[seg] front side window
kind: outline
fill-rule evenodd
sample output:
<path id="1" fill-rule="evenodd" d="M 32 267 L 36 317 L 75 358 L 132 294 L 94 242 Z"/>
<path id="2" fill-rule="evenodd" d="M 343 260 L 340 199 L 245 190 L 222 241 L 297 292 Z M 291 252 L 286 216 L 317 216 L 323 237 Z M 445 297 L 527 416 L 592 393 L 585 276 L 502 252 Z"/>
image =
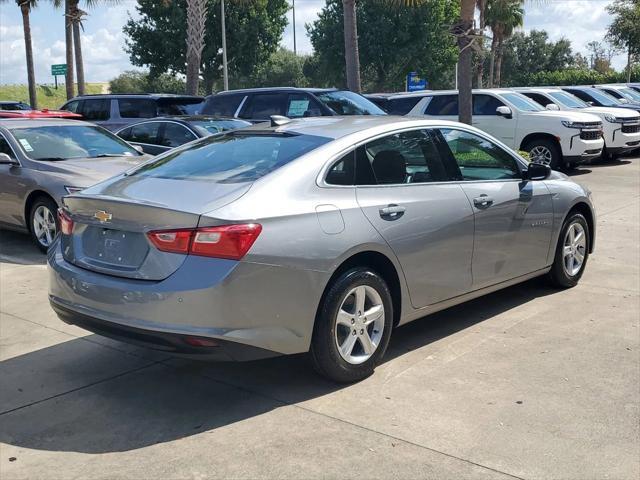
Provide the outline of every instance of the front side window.
<path id="1" fill-rule="evenodd" d="M 75 100 L 68 103 L 61 108 L 61 110 L 69 111 L 75 113 L 79 113 L 80 100 Z"/>
<path id="2" fill-rule="evenodd" d="M 158 133 L 161 126 L 161 122 L 150 122 L 132 126 L 127 136 L 120 135 L 121 137 L 133 142 L 154 145 L 158 145 Z"/>
<path id="3" fill-rule="evenodd" d="M 82 107 L 81 111 L 75 113 L 81 113 L 84 119 L 94 121 L 108 120 L 110 116 L 110 105 L 111 101 L 107 99 L 88 99 L 82 101 Z"/>
<path id="4" fill-rule="evenodd" d="M 284 104 L 286 100 L 286 94 L 255 94 L 247 100 L 247 104 L 241 115 L 242 118 L 254 119 L 259 120 L 264 119 L 268 119 L 273 115 L 284 115 Z"/>
<path id="5" fill-rule="evenodd" d="M 11 133 L 23 150 L 27 157 L 35 160 L 54 161 L 76 158 L 94 158 L 116 156 L 139 156 L 140 154 L 124 141 L 115 135 L 99 127 L 83 125 L 63 126 L 50 126 L 19 128 L 12 129 Z"/>
<path id="6" fill-rule="evenodd" d="M 449 116 L 458 115 L 458 94 L 453 94 L 451 95 L 441 95 L 433 96 L 427 106 L 424 113 L 428 115 Z"/>
<path id="7" fill-rule="evenodd" d="M 157 116 L 156 111 L 156 104 L 154 100 L 137 98 L 123 98 L 117 100 L 120 114 L 120 117 L 125 118 L 153 118 Z"/>
<path id="8" fill-rule="evenodd" d="M 455 129 L 441 129 L 440 131 L 460 171 L 463 180 L 471 181 L 486 180 L 497 180 L 520 179 L 521 175 L 515 159 L 506 151 L 492 142 L 475 134 Z"/>
<path id="9" fill-rule="evenodd" d="M 322 114 L 320 107 L 314 99 L 307 95 L 297 93 L 295 94 L 289 94 L 287 104 L 285 115 L 290 118 L 310 117 L 321 116 Z"/>
<path id="10" fill-rule="evenodd" d="M 185 127 L 176 123 L 171 123 L 166 123 L 161 143 L 163 146 L 172 147 L 176 147 L 196 139 L 197 137 Z"/>
<path id="11" fill-rule="evenodd" d="M 327 91 L 321 92 L 315 94 L 318 99 L 332 110 L 339 115 L 386 115 L 385 111 L 361 95 L 350 91 Z"/>
<path id="12" fill-rule="evenodd" d="M 618 91 L 624 96 L 624 97 L 633 102 L 640 102 L 640 93 L 639 93 L 634 90 L 630 88 L 623 88 Z"/>
<path id="13" fill-rule="evenodd" d="M 484 94 L 473 94 L 473 115 L 481 115 L 485 116 L 492 115 L 494 116 L 497 115 L 496 109 L 501 106 L 506 106 L 500 100 L 493 96 Z"/>
<path id="14" fill-rule="evenodd" d="M 6 154 L 11 158 L 15 158 L 15 155 L 11 147 L 6 139 L 1 135 L 0 136 L 0 153 L 2 153 Z"/>
<path id="15" fill-rule="evenodd" d="M 571 94 L 564 92 L 552 92 L 548 94 L 551 96 L 555 102 L 560 104 L 568 108 L 585 108 L 589 107 L 589 105 L 575 96 Z"/>
<path id="16" fill-rule="evenodd" d="M 392 99 L 388 99 L 386 109 L 389 114 L 396 115 L 405 115 L 410 112 L 421 99 L 421 97 L 417 96 L 400 98 Z"/>
<path id="17" fill-rule="evenodd" d="M 204 180 L 215 183 L 241 183 L 254 181 L 330 141 L 330 138 L 309 135 L 236 130 L 232 132 L 206 137 L 200 140 L 158 156 L 154 161 L 145 164 L 130 174 L 160 178 L 187 180 Z"/>
<path id="18" fill-rule="evenodd" d="M 603 91 L 599 90 L 595 88 L 591 88 L 584 90 L 568 90 L 573 94 L 586 101 L 591 101 L 600 106 L 613 107 L 617 107 L 621 104 L 616 98 L 610 95 Z"/>
<path id="19" fill-rule="evenodd" d="M 541 105 L 535 102 L 523 95 L 519 93 L 502 93 L 501 97 L 512 104 L 517 110 L 528 112 L 532 112 L 543 111 L 544 109 Z"/>

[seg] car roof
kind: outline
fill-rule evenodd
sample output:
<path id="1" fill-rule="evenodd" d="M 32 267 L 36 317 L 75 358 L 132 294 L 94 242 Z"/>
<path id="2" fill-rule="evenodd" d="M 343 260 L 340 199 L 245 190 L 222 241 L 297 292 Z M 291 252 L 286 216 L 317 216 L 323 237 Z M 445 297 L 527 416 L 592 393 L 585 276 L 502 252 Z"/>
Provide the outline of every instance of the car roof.
<path id="1" fill-rule="evenodd" d="M 513 89 L 495 88 L 485 88 L 483 89 L 473 89 L 472 93 L 476 94 L 477 93 L 481 94 L 484 93 L 498 94 L 509 93 L 519 93 Z M 454 94 L 456 95 L 460 92 L 457 90 L 434 90 L 432 91 L 420 92 L 424 96 L 440 95 L 449 94 Z"/>
<path id="2" fill-rule="evenodd" d="M 231 117 L 226 116 L 206 115 L 166 115 L 166 116 L 151 118 L 147 120 L 162 120 L 183 121 L 187 122 L 192 121 L 218 121 L 238 121 L 242 122 L 249 123 L 242 119 Z"/>
<path id="3" fill-rule="evenodd" d="M 74 100 L 90 98 L 136 98 L 159 99 L 167 98 L 168 99 L 191 99 L 204 100 L 204 97 L 195 95 L 163 93 L 118 93 L 116 94 L 92 94 L 78 95 L 70 100 Z"/>
<path id="4" fill-rule="evenodd" d="M 363 95 L 366 97 L 372 97 L 385 99 L 389 100 L 399 98 L 406 98 L 417 97 L 428 96 L 435 91 L 431 90 L 420 90 L 422 91 L 408 92 L 402 92 L 380 93 L 375 93 Z"/>
<path id="5" fill-rule="evenodd" d="M 56 126 L 95 126 L 94 124 L 87 122 L 73 119 L 51 118 L 32 119 L 18 118 L 0 118 L 0 126 L 10 130 L 16 128 L 41 127 Z"/>
<path id="6" fill-rule="evenodd" d="M 299 92 L 318 93 L 334 91 L 340 91 L 336 88 L 315 88 L 311 87 L 307 88 L 295 87 L 261 87 L 259 88 L 253 88 L 230 90 L 217 92 L 213 96 L 219 95 L 236 94 L 246 94 L 250 93 L 271 92 L 285 92 L 290 91 L 295 92 Z"/>
<path id="7" fill-rule="evenodd" d="M 537 93 L 544 92 L 542 93 L 557 92 L 562 92 L 562 89 L 558 87 L 517 87 L 512 89 L 510 89 L 516 92 L 532 92 Z"/>
<path id="8" fill-rule="evenodd" d="M 409 126 L 416 124 L 426 127 L 447 124 L 456 124 L 451 122 L 413 117 L 389 115 L 372 115 L 370 116 L 337 116 L 309 117 L 293 119 L 286 123 L 280 125 L 272 126 L 267 122 L 254 125 L 240 130 L 240 132 L 247 133 L 254 131 L 262 132 L 267 131 L 282 133 L 294 133 L 326 137 L 334 140 L 372 128 L 396 125 L 401 128 L 405 124 Z"/>

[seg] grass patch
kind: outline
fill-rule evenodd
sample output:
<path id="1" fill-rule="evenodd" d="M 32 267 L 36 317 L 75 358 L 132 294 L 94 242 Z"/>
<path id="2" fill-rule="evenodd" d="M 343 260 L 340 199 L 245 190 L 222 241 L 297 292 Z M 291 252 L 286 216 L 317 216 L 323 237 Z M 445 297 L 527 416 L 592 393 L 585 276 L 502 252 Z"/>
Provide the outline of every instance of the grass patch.
<path id="1" fill-rule="evenodd" d="M 66 92 L 64 84 L 59 84 L 58 89 L 51 85 L 37 85 L 36 92 L 38 103 L 38 108 L 57 109 L 66 102 Z M 10 100 L 21 101 L 29 103 L 29 98 L 27 85 L 0 85 L 0 100 Z M 91 94 L 102 93 L 103 84 L 99 83 L 86 83 L 86 93 Z"/>

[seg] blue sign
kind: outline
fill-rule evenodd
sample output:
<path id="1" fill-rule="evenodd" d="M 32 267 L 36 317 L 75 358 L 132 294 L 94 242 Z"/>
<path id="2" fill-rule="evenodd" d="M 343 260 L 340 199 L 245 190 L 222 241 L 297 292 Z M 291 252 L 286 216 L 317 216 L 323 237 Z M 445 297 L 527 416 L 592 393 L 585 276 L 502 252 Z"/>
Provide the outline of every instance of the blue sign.
<path id="1" fill-rule="evenodd" d="M 410 92 L 426 90 L 428 85 L 427 79 L 422 77 L 416 72 L 410 72 L 407 76 L 407 91 Z"/>

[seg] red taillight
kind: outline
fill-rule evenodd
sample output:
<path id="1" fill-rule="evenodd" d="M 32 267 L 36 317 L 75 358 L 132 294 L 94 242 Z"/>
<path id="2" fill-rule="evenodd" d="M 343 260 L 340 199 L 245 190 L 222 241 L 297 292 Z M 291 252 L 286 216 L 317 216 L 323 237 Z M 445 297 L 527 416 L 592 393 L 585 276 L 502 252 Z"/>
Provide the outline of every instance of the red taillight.
<path id="1" fill-rule="evenodd" d="M 247 224 L 229 225 L 213 227 L 205 227 L 197 229 L 170 230 L 154 231 L 147 233 L 148 237 L 155 247 L 162 251 L 211 257 L 238 260 L 245 256 L 259 235 L 262 229 L 261 224 Z"/>
<path id="2" fill-rule="evenodd" d="M 61 207 L 58 211 L 58 217 L 60 228 L 61 233 L 65 235 L 71 235 L 72 233 L 74 222 L 70 217 Z"/>

